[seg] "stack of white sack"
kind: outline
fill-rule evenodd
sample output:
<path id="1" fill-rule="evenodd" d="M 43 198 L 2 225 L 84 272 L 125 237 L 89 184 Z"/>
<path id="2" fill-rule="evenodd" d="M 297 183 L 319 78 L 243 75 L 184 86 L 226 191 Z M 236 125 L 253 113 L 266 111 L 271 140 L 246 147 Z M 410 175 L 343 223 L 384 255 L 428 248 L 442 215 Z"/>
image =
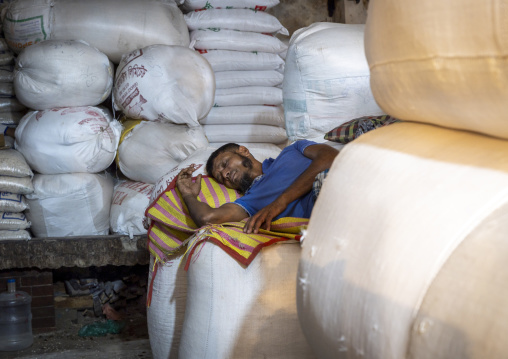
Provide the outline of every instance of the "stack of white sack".
<path id="1" fill-rule="evenodd" d="M 28 206 L 25 196 L 33 192 L 34 188 L 32 182 L 33 173 L 26 161 L 21 153 L 13 149 L 0 150 L 0 240 L 13 239 L 23 239 L 27 240 L 32 237 L 28 231 L 30 227 L 30 222 L 26 217 L 24 212 Z"/>
<path id="2" fill-rule="evenodd" d="M 215 73 L 216 83 L 216 90 L 214 106 L 206 118 L 201 120 L 210 143 L 232 142 L 286 144 L 287 140 L 282 107 L 282 88 L 284 61 L 280 55 L 286 53 L 287 45 L 276 37 L 277 34 L 288 36 L 288 31 L 274 16 L 261 10 L 277 5 L 279 1 L 272 1 L 260 6 L 259 1 L 228 2 L 229 1 L 211 1 L 206 10 L 198 9 L 199 1 L 185 1 L 183 8 L 195 10 L 183 15 L 190 31 L 191 46 L 200 52 L 210 63 Z"/>
<path id="3" fill-rule="evenodd" d="M 109 211 L 113 190 L 113 180 L 107 176 L 98 174 L 108 168 L 114 160 L 121 132 L 121 124 L 113 119 L 109 110 L 99 106 L 110 94 L 113 81 L 112 65 L 107 56 L 96 49 L 80 41 L 70 41 L 48 40 L 26 48 L 17 56 L 14 78 L 16 93 L 26 106 L 37 110 L 28 112 L 21 120 L 15 132 L 15 148 L 23 154 L 31 168 L 37 172 L 33 180 L 34 192 L 27 197 L 30 208 L 26 213 L 32 224 L 32 233 L 37 237 L 56 237 L 86 235 L 103 235 L 109 233 Z"/>
<path id="4" fill-rule="evenodd" d="M 308 27 L 297 30 L 292 36 L 287 54 L 283 85 L 283 99 L 287 134 L 291 142 L 301 139 L 307 139 L 330 144 L 336 147 L 341 146 L 324 140 L 324 134 L 345 122 L 363 116 L 374 116 L 384 114 L 375 101 L 370 86 L 370 73 L 364 50 L 364 25 L 339 24 L 335 23 L 314 23 Z"/>
<path id="5" fill-rule="evenodd" d="M 189 36 L 182 13 L 176 4 L 172 1 L 152 1 L 124 0 L 120 2 L 116 0 L 17 0 L 7 6 L 4 19 L 4 33 L 10 47 L 14 52 L 18 53 L 24 48 L 45 40 L 84 40 L 104 53 L 116 64 L 120 61 L 122 55 L 136 49 L 155 44 L 160 44 L 189 46 Z"/>

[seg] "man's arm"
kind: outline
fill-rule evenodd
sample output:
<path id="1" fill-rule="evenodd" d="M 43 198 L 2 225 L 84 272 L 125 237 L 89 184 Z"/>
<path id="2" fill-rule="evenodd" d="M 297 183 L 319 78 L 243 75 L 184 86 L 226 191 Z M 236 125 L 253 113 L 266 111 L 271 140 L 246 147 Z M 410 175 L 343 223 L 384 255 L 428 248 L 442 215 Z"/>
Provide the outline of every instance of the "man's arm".
<path id="1" fill-rule="evenodd" d="M 260 227 L 269 230 L 272 219 L 281 214 L 290 203 L 309 192 L 312 189 L 313 183 L 317 174 L 329 168 L 333 162 L 339 151 L 328 145 L 322 144 L 314 144 L 305 148 L 303 154 L 312 161 L 308 168 L 278 197 L 269 205 L 259 211 L 248 220 L 244 228 L 244 233 L 257 233 Z"/>
<path id="2" fill-rule="evenodd" d="M 228 203 L 224 204 L 218 208 L 211 208 L 208 204 L 198 201 L 197 197 L 201 190 L 201 175 L 197 175 L 196 182 L 192 182 L 192 174 L 195 170 L 194 166 L 190 166 L 180 172 L 177 178 L 176 184 L 189 211 L 190 216 L 198 227 L 201 227 L 207 224 L 217 224 L 229 222 L 237 222 L 249 216 L 242 207 L 232 203 Z"/>

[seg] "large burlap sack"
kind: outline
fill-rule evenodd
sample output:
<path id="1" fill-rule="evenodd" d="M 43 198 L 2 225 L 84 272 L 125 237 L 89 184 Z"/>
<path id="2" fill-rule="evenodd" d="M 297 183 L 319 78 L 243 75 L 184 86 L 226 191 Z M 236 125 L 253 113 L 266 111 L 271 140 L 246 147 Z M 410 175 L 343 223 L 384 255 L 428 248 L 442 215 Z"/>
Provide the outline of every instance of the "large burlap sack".
<path id="1" fill-rule="evenodd" d="M 197 10 L 184 15 L 189 30 L 196 30 L 200 28 L 229 29 L 241 31 L 257 32 L 262 33 L 276 33 L 284 35 L 289 35 L 288 31 L 279 21 L 276 17 L 263 11 L 259 11 L 253 8 L 247 9 L 230 9 L 232 8 L 216 9 L 211 8 L 205 11 Z"/>
<path id="2" fill-rule="evenodd" d="M 508 193 L 506 185 L 508 181 L 507 141 L 463 131 L 456 131 L 426 124 L 398 123 L 366 133 L 346 146 L 333 163 L 316 202 L 304 241 L 298 274 L 298 311 L 302 329 L 318 358 L 337 358 L 353 356 L 368 358 L 504 358 L 508 356 L 508 344 L 505 339 L 508 320 L 508 270 L 506 263 L 508 252 Z"/>
<path id="3" fill-rule="evenodd" d="M 261 143 L 266 143 L 281 144 L 287 142 L 286 130 L 282 127 L 266 125 L 248 124 L 230 124 L 226 125 L 203 125 L 204 130 L 209 141 L 212 142 L 227 142 Z"/>
<path id="4" fill-rule="evenodd" d="M 213 104 L 215 89 L 215 80 L 213 71 L 207 61 L 195 51 L 181 46 L 154 45 L 137 50 L 123 57 L 116 72 L 115 85 L 113 92 L 115 107 L 120 110 L 128 117 L 134 119 L 139 119 L 197 126 L 198 120 L 206 116 Z"/>
<path id="5" fill-rule="evenodd" d="M 186 11 L 194 10 L 199 9 L 222 8 L 222 9 L 229 8 L 246 8 L 258 10 L 263 11 L 267 9 L 275 6 L 279 4 L 279 0 L 182 0 L 182 8 Z"/>
<path id="6" fill-rule="evenodd" d="M 113 83 L 113 65 L 105 54 L 83 42 L 77 41 L 50 40 L 25 48 L 16 59 L 16 66 L 14 78 L 14 87 L 17 99 L 28 108 L 40 110 L 58 107 L 92 106 L 99 105 L 110 95 Z"/>
<path id="7" fill-rule="evenodd" d="M 161 123 L 146 121 L 142 121 L 132 128 L 126 124 L 126 129 L 130 129 L 129 132 L 122 135 L 122 140 L 118 148 L 118 166 L 124 175 L 131 180 L 153 184 L 155 184 L 159 178 L 195 152 L 197 150 L 207 148 L 208 142 L 202 127 L 196 127 L 190 128 L 186 125 L 180 125 L 165 123 Z"/>
<path id="8" fill-rule="evenodd" d="M 15 148 L 24 155 L 27 162 L 31 168 L 42 174 L 52 174 L 82 172 L 96 173 L 105 170 L 114 160 L 121 132 L 121 124 L 116 120 L 112 119 L 110 112 L 104 108 L 87 106 L 83 107 L 57 108 L 40 111 L 30 111 L 21 121 L 16 130 Z"/>
<path id="9" fill-rule="evenodd" d="M 279 53 L 287 50 L 287 45 L 276 37 L 270 34 L 266 34 L 244 31 L 239 31 L 223 29 L 200 29 L 190 31 L 190 47 L 199 50 L 222 50 L 245 51 L 255 51 L 271 53 Z"/>
<path id="10" fill-rule="evenodd" d="M 121 181 L 115 185 L 110 212 L 110 228 L 113 233 L 128 235 L 132 238 L 136 235 L 146 234 L 147 232 L 143 225 L 144 214 L 149 202 L 150 196 L 153 190 L 153 185 L 141 182 L 127 181 Z"/>
<path id="11" fill-rule="evenodd" d="M 187 299 L 179 355 L 179 359 L 203 358 L 207 356 L 215 358 L 289 358 L 315 358 L 303 335 L 298 321 L 295 295 L 296 285 L 296 274 L 300 252 L 300 244 L 293 242 L 286 242 L 269 246 L 261 250 L 248 267 L 243 267 L 221 248 L 211 243 L 207 243 L 199 250 L 199 256 L 194 257 L 187 273 Z"/>
<path id="12" fill-rule="evenodd" d="M 236 124 L 250 124 L 269 125 L 281 127 L 285 127 L 284 116 L 284 112 L 282 106 L 269 106 L 253 105 L 251 106 L 237 106 L 217 107 L 213 107 L 205 118 L 201 119 L 200 122 L 203 125 Z"/>
<path id="13" fill-rule="evenodd" d="M 173 1 L 102 0 L 17 0 L 8 5 L 3 24 L 5 36 L 9 45 L 15 52 L 41 41 L 52 39 L 59 40 L 83 40 L 95 47 L 108 56 L 110 60 L 117 64 L 123 55 L 136 49 L 156 44 L 189 46 L 189 36 L 187 27 L 181 11 Z"/>
<path id="14" fill-rule="evenodd" d="M 284 71 L 284 60 L 277 54 L 265 52 L 252 52 L 228 50 L 199 50 L 200 54 L 208 61 L 215 72 L 224 71 L 254 71 L 273 70 Z"/>
<path id="15" fill-rule="evenodd" d="M 85 235 L 105 235 L 109 233 L 110 222 L 109 218 L 113 189 L 113 182 L 112 178 L 102 174 L 79 173 L 48 175 L 36 174 L 33 179 L 34 193 L 26 196 L 30 208 L 24 212 L 32 223 L 31 230 L 35 237 L 61 237 Z"/>
<path id="16" fill-rule="evenodd" d="M 321 137 L 327 132 L 345 122 L 358 117 L 383 114 L 382 110 L 377 105 L 370 89 L 370 76 L 369 69 L 365 56 L 363 39 L 364 33 L 364 25 L 339 24 L 335 23 L 315 23 L 307 27 L 295 31 L 291 38 L 286 60 L 283 85 L 283 99 L 287 133 L 291 141 Z"/>
<path id="17" fill-rule="evenodd" d="M 473 131 L 508 139 L 508 122 L 506 118 L 508 91 L 508 63 L 507 59 L 508 39 L 507 35 L 508 0 L 490 0 L 479 2 L 472 0 L 432 1 L 418 1 L 376 0 L 369 9 L 365 35 L 366 54 L 371 71 L 371 87 L 377 102 L 388 114 L 402 119 Z M 468 26 L 473 23 L 478 25 Z"/>
<path id="18" fill-rule="evenodd" d="M 152 294 L 150 304 L 147 308 L 147 322 L 149 337 L 153 358 L 177 359 L 184 319 L 187 293 L 187 279 L 184 267 L 179 265 L 182 258 L 181 254 L 170 257 L 165 263 L 159 263 L 154 275 L 154 257 L 151 256 L 149 272 L 149 281 L 150 285 L 148 295 Z"/>

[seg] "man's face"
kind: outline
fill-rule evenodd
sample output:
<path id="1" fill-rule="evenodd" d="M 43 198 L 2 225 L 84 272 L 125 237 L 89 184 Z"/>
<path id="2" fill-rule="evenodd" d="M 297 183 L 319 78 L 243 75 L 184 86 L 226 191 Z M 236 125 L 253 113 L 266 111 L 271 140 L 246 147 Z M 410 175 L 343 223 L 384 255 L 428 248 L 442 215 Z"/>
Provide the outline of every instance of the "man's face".
<path id="1" fill-rule="evenodd" d="M 252 173 L 253 164 L 251 159 L 238 153 L 227 151 L 218 155 L 214 161 L 212 175 L 219 183 L 223 184 L 227 187 L 237 190 L 242 193 L 245 193 L 252 183 L 254 179 Z"/>

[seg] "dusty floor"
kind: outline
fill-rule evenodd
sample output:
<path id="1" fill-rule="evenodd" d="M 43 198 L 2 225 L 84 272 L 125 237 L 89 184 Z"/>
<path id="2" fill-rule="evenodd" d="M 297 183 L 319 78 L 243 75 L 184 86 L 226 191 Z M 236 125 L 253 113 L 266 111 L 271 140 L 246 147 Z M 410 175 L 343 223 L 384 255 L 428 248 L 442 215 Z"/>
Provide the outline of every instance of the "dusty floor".
<path id="1" fill-rule="evenodd" d="M 56 319 L 57 329 L 51 332 L 34 334 L 34 344 L 29 348 L 15 352 L 0 352 L 0 359 L 22 358 L 29 359 L 98 358 L 116 359 L 125 358 L 147 359 L 152 357 L 148 337 L 146 317 L 143 313 L 132 313 L 121 321 L 126 325 L 119 334 L 108 334 L 102 337 L 82 337 L 78 335 L 79 330 L 85 325 L 98 322 L 103 323 L 107 320 L 84 315 L 83 311 L 79 311 L 71 309 L 56 309 Z"/>

